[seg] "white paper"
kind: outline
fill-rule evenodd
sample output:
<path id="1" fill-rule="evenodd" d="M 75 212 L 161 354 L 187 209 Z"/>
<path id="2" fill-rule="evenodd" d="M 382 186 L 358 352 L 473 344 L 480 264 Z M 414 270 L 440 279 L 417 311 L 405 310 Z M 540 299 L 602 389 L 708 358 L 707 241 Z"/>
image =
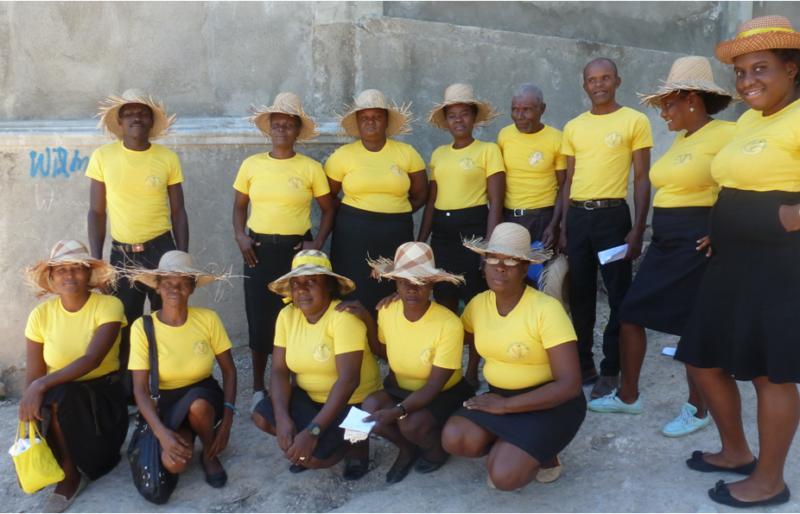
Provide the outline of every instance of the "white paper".
<path id="1" fill-rule="evenodd" d="M 677 348 L 675 347 L 664 347 L 662 350 L 662 354 L 665 355 L 670 356 L 674 356 L 676 352 Z"/>
<path id="2" fill-rule="evenodd" d="M 20 439 L 18 442 L 11 446 L 8 452 L 12 457 L 18 456 L 19 455 L 30 448 L 30 443 L 29 439 Z M 38 438 L 35 438 L 35 444 L 38 444 L 42 441 Z"/>
<path id="3" fill-rule="evenodd" d="M 598 257 L 601 265 L 623 259 L 625 257 L 628 247 L 627 243 L 623 245 L 599 252 Z M 646 246 L 644 243 L 642 246 L 642 251 L 644 252 Z"/>
<path id="4" fill-rule="evenodd" d="M 366 439 L 366 438 L 376 423 L 375 421 L 369 422 L 362 422 L 363 418 L 370 416 L 371 414 L 354 406 L 352 406 L 345 420 L 340 424 L 340 428 L 345 428 L 345 439 L 354 442 Z"/>

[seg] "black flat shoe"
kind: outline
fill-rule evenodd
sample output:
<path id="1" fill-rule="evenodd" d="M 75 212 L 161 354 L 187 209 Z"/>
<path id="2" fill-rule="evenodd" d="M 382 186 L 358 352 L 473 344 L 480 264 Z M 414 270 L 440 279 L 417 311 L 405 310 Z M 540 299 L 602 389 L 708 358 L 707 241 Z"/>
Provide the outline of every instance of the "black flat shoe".
<path id="1" fill-rule="evenodd" d="M 445 464 L 448 459 L 447 456 L 442 462 L 437 462 L 431 461 L 421 456 L 414 469 L 416 473 L 421 474 L 426 474 L 434 472 L 441 468 Z"/>
<path id="2" fill-rule="evenodd" d="M 298 464 L 291 464 L 289 468 L 290 473 L 294 474 L 298 474 L 303 472 L 309 469 L 302 465 Z"/>
<path id="3" fill-rule="evenodd" d="M 749 476 L 754 472 L 757 462 L 757 458 L 754 457 L 754 459 L 751 463 L 734 468 L 730 468 L 719 466 L 709 463 L 702 458 L 705 452 L 699 451 L 694 451 L 691 458 L 686 461 L 688 467 L 694 470 L 702 472 L 722 472 L 735 473 Z"/>
<path id="4" fill-rule="evenodd" d="M 204 457 L 201 460 L 201 464 L 205 473 L 206 481 L 209 485 L 215 488 L 221 488 L 226 484 L 227 480 L 227 474 L 224 468 L 221 472 L 214 474 L 208 474 L 205 467 L 203 463 Z"/>
<path id="5" fill-rule="evenodd" d="M 349 458 L 343 473 L 343 479 L 346 481 L 355 481 L 361 479 L 369 470 L 369 459 L 361 459 Z"/>
<path id="6" fill-rule="evenodd" d="M 783 491 L 768 499 L 748 502 L 742 501 L 735 498 L 731 495 L 727 485 L 723 480 L 719 480 L 714 487 L 708 491 L 709 497 L 714 501 L 718 503 L 737 508 L 760 507 L 772 506 L 787 503 L 790 499 L 790 491 L 787 485 L 784 487 Z"/>
<path id="7" fill-rule="evenodd" d="M 420 453 L 417 450 L 406 465 L 400 468 L 393 469 L 386 473 L 386 483 L 392 485 L 401 482 L 409 473 L 415 465 L 420 457 Z"/>

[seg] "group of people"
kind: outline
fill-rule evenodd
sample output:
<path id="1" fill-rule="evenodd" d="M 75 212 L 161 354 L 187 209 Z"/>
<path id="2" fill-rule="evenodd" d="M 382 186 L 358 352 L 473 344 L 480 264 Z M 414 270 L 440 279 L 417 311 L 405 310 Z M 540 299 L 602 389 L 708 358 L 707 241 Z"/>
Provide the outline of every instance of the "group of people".
<path id="1" fill-rule="evenodd" d="M 271 150 L 245 159 L 234 181 L 233 227 L 244 261 L 244 292 L 253 370 L 252 414 L 256 427 L 275 437 L 294 473 L 330 467 L 345 459 L 344 480 L 358 480 L 369 470 L 369 439 L 347 440 L 340 425 L 353 405 L 365 410 L 376 434 L 396 445 L 399 453 L 385 478 L 392 485 L 412 471 L 436 472 L 450 456 L 487 457 L 488 486 L 506 491 L 559 478 L 560 454 L 577 434 L 587 412 L 639 414 L 644 407 L 638 384 L 647 344 L 645 328 L 681 336 L 675 359 L 686 364 L 689 396 L 678 417 L 663 428 L 667 437 L 683 436 L 716 422 L 723 447 L 719 453 L 696 451 L 685 463 L 695 471 L 741 473 L 748 478 L 728 485 L 721 480 L 708 492 L 712 500 L 735 507 L 774 505 L 790 500 L 782 469 L 800 418 L 800 348 L 791 342 L 798 326 L 794 265 L 800 253 L 800 36 L 782 16 L 768 16 L 743 23 L 736 38 L 716 46 L 717 59 L 734 67 L 737 95 L 715 85 L 708 59 L 688 56 L 675 61 L 665 84 L 642 102 L 658 108 L 670 131 L 678 132 L 671 148 L 650 168 L 651 129 L 646 116 L 615 101 L 621 81 L 615 62 L 600 57 L 585 66 L 582 85 L 593 106 L 558 130 L 541 122 L 546 106 L 540 87 L 521 85 L 511 101 L 511 124 L 500 131 L 497 144 L 474 139 L 473 128 L 491 123 L 500 113 L 463 84 L 452 84 L 427 116 L 430 125 L 450 132 L 454 141 L 435 150 L 427 166 L 414 147 L 390 138 L 409 131 L 410 112 L 375 90 L 363 91 L 339 119 L 342 133 L 356 140 L 336 150 L 323 165 L 294 151 L 295 143 L 316 137 L 319 128 L 295 94 L 283 92 L 248 118 L 271 142 Z M 39 423 L 65 475 L 45 504 L 45 512 L 63 512 L 87 484 L 117 465 L 128 428 L 127 404 L 134 401 L 162 447 L 161 461 L 169 473 L 181 473 L 193 455 L 195 435 L 203 443 L 200 461 L 210 486 L 223 487 L 228 477 L 217 457 L 227 446 L 236 408 L 236 371 L 226 330 L 214 311 L 187 305 L 195 289 L 226 277 L 199 268 L 188 254 L 189 234 L 177 154 L 150 141 L 168 133 L 175 117 L 143 93 L 132 90 L 103 104 L 100 126 L 118 140 L 94 151 L 86 175 L 91 178 L 88 247 L 75 239 L 58 242 L 47 259 L 28 269 L 28 278 L 41 295 L 57 295 L 31 312 L 27 328 L 27 373 L 19 420 Z M 744 434 L 737 381 L 752 381 L 757 392 L 760 458 L 753 457 Z M 592 352 L 599 266 L 608 294 L 609 314 L 598 373 Z M 631 262 L 641 255 L 653 183 L 653 238 L 634 281 Z M 735 124 L 711 118 L 739 99 L 751 107 Z M 625 258 L 600 265 L 597 253 L 627 243 Z M 149 382 L 152 358 L 157 358 L 160 397 L 155 404 Z M 109 264 L 102 260 L 107 217 L 113 241 Z M 310 232 L 313 198 L 323 212 L 316 236 Z M 489 391 L 477 396 L 480 359 Z M 412 214 L 424 207 L 421 228 L 414 238 Z M 633 221 L 626 196 L 633 166 Z M 560 290 L 564 259 L 569 263 L 569 285 Z M 388 361 L 390 373 L 382 379 L 376 357 Z M 545 263 L 543 275 L 529 277 L 530 265 Z M 211 374 L 215 360 L 222 373 L 222 388 Z M 148 332 L 155 336 L 157 356 L 150 356 Z M 320 250 L 331 235 L 330 259 Z M 153 318 L 141 317 L 148 297 Z M 581 385 L 593 385 L 588 405 Z M 264 381 L 271 354 L 270 383 Z"/>

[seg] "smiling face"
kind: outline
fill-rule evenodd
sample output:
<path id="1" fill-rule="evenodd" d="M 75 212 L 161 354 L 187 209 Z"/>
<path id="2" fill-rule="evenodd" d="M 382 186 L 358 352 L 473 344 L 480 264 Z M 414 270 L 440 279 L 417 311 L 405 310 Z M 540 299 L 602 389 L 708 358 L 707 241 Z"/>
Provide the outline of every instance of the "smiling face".
<path id="1" fill-rule="evenodd" d="M 359 110 L 356 114 L 358 128 L 362 139 L 369 141 L 377 141 L 386 138 L 386 129 L 388 125 L 388 110 L 377 108 Z"/>
<path id="2" fill-rule="evenodd" d="M 597 106 L 606 104 L 611 102 L 615 102 L 615 95 L 616 89 L 621 85 L 621 80 L 617 75 L 615 67 L 610 61 L 603 59 L 599 59 L 589 63 L 585 69 L 584 74 L 584 81 L 583 88 L 589 97 L 593 105 Z"/>
<path id="3" fill-rule="evenodd" d="M 71 295 L 87 291 L 89 282 L 92 274 L 92 269 L 79 263 L 74 264 L 56 265 L 51 267 L 50 272 L 50 277 L 54 285 L 55 293 Z"/>
<path id="4" fill-rule="evenodd" d="M 148 105 L 137 103 L 132 103 L 121 106 L 118 113 L 119 115 L 118 122 L 122 128 L 123 135 L 136 138 L 149 136 L 151 130 L 154 124 L 154 119 L 152 110 Z"/>
<path id="5" fill-rule="evenodd" d="M 185 308 L 188 304 L 188 299 L 195 290 L 195 280 L 189 276 L 179 275 L 158 276 L 156 286 L 156 291 L 160 296 L 164 304 L 174 308 Z"/>
<path id="6" fill-rule="evenodd" d="M 667 123 L 669 131 L 680 131 L 687 128 L 687 121 L 691 115 L 697 113 L 697 108 L 694 113 L 689 110 L 692 106 L 689 95 L 682 97 L 680 93 L 676 92 L 669 95 L 661 99 L 661 116 Z"/>
<path id="7" fill-rule="evenodd" d="M 487 259 L 484 270 L 488 287 L 497 294 L 502 295 L 508 295 L 519 291 L 525 287 L 524 279 L 525 279 L 530 264 L 526 261 L 521 261 L 510 256 L 499 254 L 492 254 L 490 253 L 485 255 Z M 513 259 L 518 263 L 514 266 L 508 265 L 504 262 L 507 259 Z M 490 264 L 487 260 L 491 258 L 495 258 L 500 261 L 496 264 Z"/>
<path id="8" fill-rule="evenodd" d="M 524 134 L 531 134 L 541 130 L 541 117 L 544 113 L 546 108 L 546 104 L 539 101 L 534 95 L 530 95 L 523 97 L 519 97 L 515 96 L 512 100 L 511 109 L 511 116 L 518 131 Z"/>
<path id="9" fill-rule="evenodd" d="M 797 96 L 794 79 L 798 72 L 797 64 L 791 62 L 783 63 L 776 54 L 769 50 L 763 50 L 742 55 L 734 58 L 734 71 L 736 78 L 735 84 L 738 93 L 751 109 L 761 111 L 766 116 L 776 113 L 791 103 Z"/>
<path id="10" fill-rule="evenodd" d="M 297 307 L 309 318 L 313 318 L 322 313 L 327 309 L 331 301 L 331 286 L 326 274 L 317 274 L 315 275 L 303 275 L 290 278 L 291 297 L 294 304 Z"/>
<path id="11" fill-rule="evenodd" d="M 460 103 L 446 106 L 444 112 L 449 131 L 454 138 L 461 138 L 471 136 L 474 128 L 475 120 L 474 106 L 470 104 Z"/>
<path id="12" fill-rule="evenodd" d="M 274 113 L 270 115 L 270 121 L 269 130 L 270 138 L 274 146 L 285 147 L 293 147 L 296 140 L 299 135 L 300 129 L 300 123 L 297 117 L 288 114 L 280 113 Z"/>
<path id="13" fill-rule="evenodd" d="M 396 280 L 396 287 L 401 300 L 406 307 L 415 307 L 426 304 L 428 301 L 434 284 L 427 282 L 421 285 L 416 285 L 407 279 L 398 277 Z"/>

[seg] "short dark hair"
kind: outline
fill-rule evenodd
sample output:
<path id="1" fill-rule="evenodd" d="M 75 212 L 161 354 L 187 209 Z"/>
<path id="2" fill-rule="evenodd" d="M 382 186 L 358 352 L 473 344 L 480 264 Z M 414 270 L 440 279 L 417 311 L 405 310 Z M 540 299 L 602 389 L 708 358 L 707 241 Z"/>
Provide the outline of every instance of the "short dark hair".
<path id="1" fill-rule="evenodd" d="M 342 294 L 341 291 L 341 286 L 337 278 L 331 275 L 326 275 L 330 289 L 331 293 L 330 294 L 332 300 L 341 299 Z"/>
<path id="2" fill-rule="evenodd" d="M 479 111 L 477 104 L 472 103 L 468 104 L 469 105 L 472 113 L 476 118 Z M 452 106 L 458 104 L 453 104 L 445 106 L 444 111 L 444 115 L 447 116 L 447 112 L 448 108 Z"/>
<path id="3" fill-rule="evenodd" d="M 591 61 L 584 67 L 583 73 L 584 81 L 585 79 L 586 71 L 590 65 L 594 63 L 601 62 L 605 62 L 611 65 L 614 71 L 615 78 L 618 77 L 618 71 L 617 66 L 615 62 L 609 58 L 604 57 L 600 57 Z"/>
<path id="4" fill-rule="evenodd" d="M 678 93 L 681 98 L 686 98 L 690 93 L 694 92 L 702 101 L 705 107 L 706 113 L 709 115 L 715 115 L 728 107 L 732 101 L 732 97 L 725 95 L 719 95 L 714 93 L 697 91 L 681 90 Z"/>
<path id="5" fill-rule="evenodd" d="M 771 51 L 784 63 L 794 63 L 799 71 L 794 78 L 795 88 L 800 91 L 800 49 L 792 48 L 787 48 L 783 49 L 772 49 Z"/>

